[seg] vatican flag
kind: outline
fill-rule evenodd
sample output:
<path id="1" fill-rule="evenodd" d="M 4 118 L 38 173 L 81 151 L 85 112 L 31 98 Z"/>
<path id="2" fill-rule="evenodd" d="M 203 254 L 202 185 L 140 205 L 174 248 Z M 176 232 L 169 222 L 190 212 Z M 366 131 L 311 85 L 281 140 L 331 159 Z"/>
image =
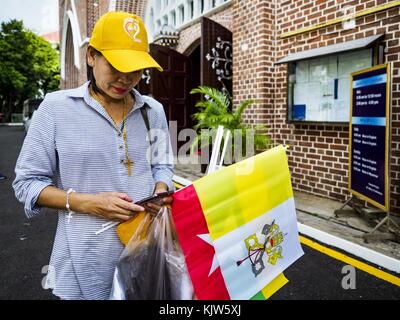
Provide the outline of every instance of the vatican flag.
<path id="1" fill-rule="evenodd" d="M 287 282 L 282 272 L 304 254 L 299 242 L 294 200 L 285 148 L 280 146 L 215 172 L 196 181 L 191 185 L 175 192 L 172 214 L 180 244 L 185 255 L 186 262 L 196 294 L 199 299 L 256 299 L 269 297 Z"/>

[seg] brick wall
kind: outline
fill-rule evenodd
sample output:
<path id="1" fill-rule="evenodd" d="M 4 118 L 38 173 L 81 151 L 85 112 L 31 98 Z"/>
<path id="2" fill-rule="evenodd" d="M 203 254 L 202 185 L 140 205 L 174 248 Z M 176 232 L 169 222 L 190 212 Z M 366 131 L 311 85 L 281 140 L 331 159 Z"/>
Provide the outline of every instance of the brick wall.
<path id="1" fill-rule="evenodd" d="M 246 99 L 253 99 L 257 101 L 248 108 L 244 116 L 246 122 L 252 124 L 265 124 L 268 128 L 268 134 L 273 135 L 274 117 L 274 78 L 275 32 L 274 28 L 275 14 L 275 6 L 273 1 L 253 0 L 255 1 L 242 1 L 238 0 L 233 2 L 233 92 L 234 106 Z"/>
<path id="2" fill-rule="evenodd" d="M 71 23 L 68 23 L 66 35 L 65 48 L 63 48 L 63 38 L 61 38 L 61 50 L 65 50 L 65 79 L 61 79 L 61 83 L 60 85 L 61 89 L 76 87 L 83 82 L 82 64 L 82 60 L 84 57 L 84 53 L 80 49 L 79 54 L 81 65 L 81 69 L 78 69 L 75 65 L 74 47 L 73 43 L 75 40 L 72 30 Z M 76 12 L 78 16 L 78 20 L 80 32 L 80 37 L 86 37 L 86 31 L 87 27 L 86 20 L 86 2 L 82 1 L 75 1 L 75 6 Z M 64 13 L 68 11 L 73 11 L 72 3 L 68 0 L 60 1 L 60 10 L 62 10 L 60 17 L 60 31 L 61 37 L 63 36 L 64 18 Z"/>
<path id="3" fill-rule="evenodd" d="M 135 1 L 129 0 L 117 0 L 116 5 L 116 11 L 121 11 L 130 12 L 135 14 L 138 15 L 143 18 L 144 17 L 147 0 L 133 0 Z"/>
<path id="4" fill-rule="evenodd" d="M 355 29 L 343 30 L 342 23 L 282 39 L 278 35 L 332 20 L 343 16 L 342 9 L 346 6 L 353 6 L 356 12 L 394 1 L 374 0 L 367 1 L 359 0 L 341 0 L 333 1 L 311 0 L 292 1 L 276 0 L 276 8 L 268 1 L 244 1 L 236 0 L 233 7 L 234 31 L 234 98 L 236 103 L 242 99 L 253 98 L 259 101 L 246 115 L 246 121 L 250 123 L 263 122 L 269 126 L 269 133 L 273 138 L 275 143 L 283 143 L 291 145 L 288 153 L 294 189 L 330 198 L 344 200 L 350 196 L 347 189 L 348 175 L 348 125 L 339 125 L 287 124 L 286 118 L 287 108 L 287 65 L 274 66 L 273 62 L 291 53 L 370 36 L 385 32 L 384 43 L 386 47 L 385 62 L 392 61 L 394 67 L 393 76 L 391 178 L 391 207 L 394 212 L 400 212 L 400 87 L 399 73 L 400 65 L 399 31 L 400 13 L 399 7 L 357 18 Z M 249 47 L 247 51 L 240 50 L 243 42 L 247 42 Z M 276 26 L 275 32 L 271 26 Z"/>
<path id="5" fill-rule="evenodd" d="M 88 28 L 87 1 L 75 1 L 76 8 L 77 12 L 81 41 L 87 38 L 89 33 Z M 86 70 L 86 55 L 87 45 L 85 45 L 79 49 L 80 57 L 80 61 L 81 67 L 79 71 L 79 79 L 77 84 L 78 86 L 82 84 L 87 81 Z"/>
<path id="6" fill-rule="evenodd" d="M 88 0 L 86 1 L 87 9 L 87 36 L 90 38 L 95 24 L 97 20 L 98 20 L 100 16 L 100 12 L 99 1 L 97 0 Z"/>

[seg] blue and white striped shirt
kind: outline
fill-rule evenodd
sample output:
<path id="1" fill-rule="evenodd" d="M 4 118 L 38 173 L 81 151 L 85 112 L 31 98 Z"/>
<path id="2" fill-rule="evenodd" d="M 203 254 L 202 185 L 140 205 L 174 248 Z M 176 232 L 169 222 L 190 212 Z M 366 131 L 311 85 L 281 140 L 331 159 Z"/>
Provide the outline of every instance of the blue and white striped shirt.
<path id="1" fill-rule="evenodd" d="M 129 158 L 133 161 L 132 174 L 128 177 L 125 161 L 125 150 L 123 137 L 110 116 L 100 104 L 89 95 L 88 82 L 77 89 L 59 91 L 48 94 L 34 115 L 15 168 L 16 176 L 13 186 L 17 199 L 24 203 L 27 217 L 33 217 L 40 213 L 41 208 L 36 203 L 40 193 L 46 186 L 53 185 L 64 190 L 71 188 L 81 193 L 118 192 L 125 192 L 135 201 L 149 196 L 153 193 L 156 182 L 160 181 L 166 183 L 172 191 L 173 157 L 166 118 L 162 105 L 154 99 L 140 94 L 134 89 L 135 103 L 126 120 L 127 139 Z M 121 243 L 114 228 L 97 235 L 95 234 L 107 220 L 88 214 L 75 214 L 67 224 L 67 212 L 60 210 L 54 245 L 48 270 L 55 273 L 47 275 L 54 281 L 54 294 L 64 299 L 108 299 L 110 293 L 115 266 L 124 247 Z M 139 108 L 143 107 L 146 102 L 149 107 L 147 111 L 151 130 L 165 133 L 152 138 L 155 157 L 147 157 L 146 153 L 150 146 L 147 130 Z"/>

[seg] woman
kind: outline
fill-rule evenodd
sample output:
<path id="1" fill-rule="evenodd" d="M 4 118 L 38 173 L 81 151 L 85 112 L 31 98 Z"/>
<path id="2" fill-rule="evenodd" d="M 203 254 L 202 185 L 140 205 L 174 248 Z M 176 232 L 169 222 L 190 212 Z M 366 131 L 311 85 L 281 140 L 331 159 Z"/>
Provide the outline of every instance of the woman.
<path id="1" fill-rule="evenodd" d="M 98 233 L 102 226 L 111 220 L 125 221 L 144 208 L 133 203 L 143 198 L 172 189 L 173 159 L 166 118 L 161 104 L 149 97 L 143 96 L 133 89 L 141 79 L 143 69 L 154 67 L 163 70 L 148 53 L 147 34 L 142 20 L 137 16 L 122 12 L 109 12 L 100 18 L 94 28 L 87 52 L 89 82 L 76 89 L 59 91 L 47 95 L 35 114 L 16 165 L 16 178 L 13 185 L 17 198 L 25 204 L 25 212 L 28 217 L 36 216 L 43 207 L 59 209 L 58 225 L 53 249 L 47 278 L 52 280 L 53 293 L 62 299 L 109 299 L 114 270 L 123 248 L 114 228 Z M 170 205 L 172 198 L 166 197 L 163 202 Z M 149 147 L 152 151 L 147 155 Z"/>

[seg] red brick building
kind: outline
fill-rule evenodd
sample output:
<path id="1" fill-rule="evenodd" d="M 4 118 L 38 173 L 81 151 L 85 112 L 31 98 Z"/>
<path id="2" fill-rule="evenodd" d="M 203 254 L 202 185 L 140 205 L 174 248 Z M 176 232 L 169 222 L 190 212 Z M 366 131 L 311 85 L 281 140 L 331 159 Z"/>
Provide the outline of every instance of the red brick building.
<path id="1" fill-rule="evenodd" d="M 343 201 L 348 198 L 349 128 L 348 123 L 334 123 L 316 121 L 312 123 L 288 121 L 288 97 L 289 75 L 288 64 L 274 64 L 281 59 L 291 54 L 356 40 L 382 34 L 381 40 L 372 45 L 373 57 L 371 65 L 386 62 L 393 62 L 391 151 L 390 161 L 391 173 L 391 209 L 396 212 L 400 212 L 400 87 L 399 73 L 400 2 L 376 0 L 331 1 L 313 0 L 289 1 L 259 1 L 236 1 L 233 6 L 234 61 L 233 66 L 233 96 L 236 101 L 250 97 L 258 99 L 259 103 L 254 105 L 247 118 L 250 122 L 267 124 L 274 142 L 287 144 L 291 146 L 289 154 L 294 189 Z M 349 29 L 344 29 L 343 18 L 346 14 L 349 6 L 355 18 Z M 247 51 L 240 48 L 244 44 L 248 45 Z"/>
<path id="2" fill-rule="evenodd" d="M 168 83 L 172 84 L 172 79 L 188 81 L 188 90 L 198 84 L 209 84 L 205 69 L 206 61 L 208 29 L 218 35 L 218 28 L 204 26 L 206 17 L 231 32 L 232 61 L 230 78 L 234 103 L 250 98 L 258 101 L 245 114 L 245 121 L 252 124 L 265 124 L 275 144 L 285 143 L 291 146 L 288 152 L 294 189 L 342 201 L 349 198 L 348 186 L 349 156 L 349 96 L 348 76 L 352 72 L 381 63 L 391 62 L 393 67 L 390 170 L 391 174 L 390 194 L 392 211 L 400 213 L 400 83 L 399 77 L 400 61 L 400 1 L 386 0 L 339 0 L 335 1 L 313 0 L 288 1 L 284 0 L 200 0 L 182 1 L 178 0 L 126 1 L 92 0 L 84 1 L 60 0 L 62 87 L 74 87 L 86 80 L 85 52 L 93 25 L 100 15 L 110 10 L 123 10 L 137 13 L 143 17 L 154 41 L 161 44 L 163 24 L 171 26 L 179 35 L 169 50 L 160 52 L 160 59 L 176 55 L 189 70 L 186 75 L 167 72 Z M 167 112 L 172 113 L 179 104 L 188 118 L 193 111 L 192 102 L 184 93 L 182 99 L 162 100 Z M 294 109 L 305 104 L 305 100 L 310 107 L 306 118 L 296 118 Z M 158 82 L 157 75 L 151 74 L 154 83 Z"/>

